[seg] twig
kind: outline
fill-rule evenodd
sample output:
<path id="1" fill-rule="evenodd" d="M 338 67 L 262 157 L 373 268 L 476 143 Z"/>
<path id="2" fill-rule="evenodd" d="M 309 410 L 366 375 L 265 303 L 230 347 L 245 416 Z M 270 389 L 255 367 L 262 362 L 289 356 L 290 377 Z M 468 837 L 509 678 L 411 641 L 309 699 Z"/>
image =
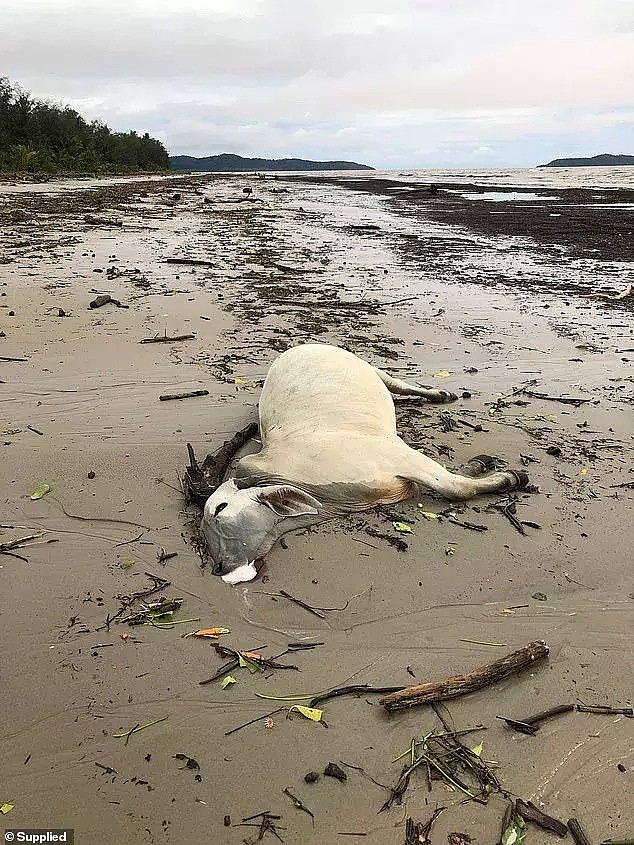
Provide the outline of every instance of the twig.
<path id="1" fill-rule="evenodd" d="M 142 731 L 149 727 L 157 724 L 166 720 L 169 716 L 165 716 L 150 722 L 142 725 L 138 723 L 132 728 L 128 731 L 111 735 L 115 738 L 121 738 L 125 737 L 126 739 L 125 745 L 127 746 L 130 738 L 132 734 Z"/>
<path id="2" fill-rule="evenodd" d="M 497 716 L 495 717 L 506 722 L 508 726 L 514 728 L 523 733 L 534 735 L 539 729 L 539 723 L 561 714 L 575 710 L 575 704 L 563 704 L 538 713 L 531 716 L 519 719 L 514 719 Z"/>
<path id="3" fill-rule="evenodd" d="M 619 708 L 609 706 L 597 705 L 591 705 L 577 704 L 576 707 L 577 711 L 605 715 L 625 715 L 630 717 L 634 716 L 634 708 L 631 707 Z"/>
<path id="4" fill-rule="evenodd" d="M 196 338 L 196 334 L 189 334 L 174 336 L 167 336 L 166 334 L 163 336 L 156 336 L 152 338 L 146 338 L 139 341 L 140 344 L 163 343 L 177 342 Z"/>
<path id="5" fill-rule="evenodd" d="M 310 702 L 310 706 L 314 707 L 323 702 L 333 698 L 356 693 L 373 694 L 378 694 L 395 693 L 407 689 L 402 685 L 398 686 L 380 687 L 374 687 L 367 685 L 351 685 L 334 689 L 314 697 Z"/>
<path id="6" fill-rule="evenodd" d="M 241 447 L 257 434 L 258 428 L 257 423 L 250 423 L 222 445 L 216 452 L 208 454 L 200 465 L 197 461 L 191 444 L 187 444 L 189 463 L 184 475 L 184 486 L 188 499 L 203 506 L 208 498 L 222 482 L 225 474 L 234 456 Z"/>
<path id="7" fill-rule="evenodd" d="M 315 817 L 311 810 L 307 808 L 305 804 L 288 790 L 288 788 L 284 788 L 283 793 L 289 797 L 292 801 L 295 807 L 300 810 L 304 812 L 310 816 L 312 821 L 314 827 Z"/>
<path id="8" fill-rule="evenodd" d="M 26 428 L 36 434 L 40 436 L 44 436 L 43 432 L 30 425 L 27 425 Z"/>
<path id="9" fill-rule="evenodd" d="M 306 610 L 310 613 L 316 616 L 321 619 L 326 619 L 325 615 L 306 603 L 283 590 L 279 590 L 279 595 L 285 598 Z"/>
<path id="10" fill-rule="evenodd" d="M 583 404 L 593 401 L 591 398 L 571 397 L 565 397 L 553 396 L 538 392 L 524 389 L 523 394 L 531 398 L 554 401 L 579 407 Z"/>
<path id="11" fill-rule="evenodd" d="M 448 808 L 443 806 L 435 809 L 430 819 L 425 823 L 420 822 L 416 823 L 410 817 L 406 820 L 405 837 L 405 845 L 430 845 L 430 840 L 429 836 L 433 825 L 441 813 Z"/>
<path id="12" fill-rule="evenodd" d="M 451 677 L 438 682 L 415 685 L 382 698 L 379 702 L 390 712 L 421 704 L 427 704 L 460 696 L 481 689 L 533 665 L 539 660 L 546 658 L 549 653 L 549 647 L 542 641 L 535 641 L 493 663 L 481 667 L 465 675 Z"/>
<path id="13" fill-rule="evenodd" d="M 162 401 L 178 400 L 209 395 L 209 390 L 195 390 L 193 391 L 185 392 L 173 394 L 165 394 L 159 396 L 159 400 Z"/>
<path id="14" fill-rule="evenodd" d="M 128 525 L 149 530 L 148 526 L 143 525 L 138 523 L 126 520 L 115 518 L 91 517 L 84 517 L 68 512 L 59 499 L 53 499 L 59 506 L 64 514 L 65 515 L 70 518 L 86 522 L 101 522 L 119 524 Z"/>
<path id="15" fill-rule="evenodd" d="M 284 707 L 279 707 L 272 711 L 259 717 L 253 719 L 230 730 L 225 732 L 225 736 L 228 736 L 243 729 L 244 728 L 263 720 L 270 717 L 275 714 L 285 709 Z"/>
<path id="16" fill-rule="evenodd" d="M 207 266 L 212 267 L 216 266 L 214 262 L 204 260 L 183 258 L 169 258 L 165 259 L 163 263 L 174 264 L 188 265 L 195 266 Z"/>

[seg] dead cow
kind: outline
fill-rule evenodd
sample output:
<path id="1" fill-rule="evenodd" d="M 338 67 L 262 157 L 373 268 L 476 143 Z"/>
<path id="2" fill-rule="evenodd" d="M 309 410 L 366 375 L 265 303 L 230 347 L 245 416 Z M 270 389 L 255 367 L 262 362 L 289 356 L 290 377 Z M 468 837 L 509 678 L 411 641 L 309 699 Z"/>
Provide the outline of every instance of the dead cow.
<path id="1" fill-rule="evenodd" d="M 419 397 L 431 402 L 448 402 L 457 397 L 440 389 L 419 388 L 393 378 L 339 347 L 321 344 L 307 344 L 290 349 L 276 359 L 269 370 L 258 405 L 262 446 L 261 452 L 241 458 L 237 465 L 234 478 L 221 484 L 205 504 L 202 529 L 214 562 L 213 572 L 232 584 L 253 579 L 257 573 L 254 562 L 263 557 L 283 534 L 342 515 L 408 499 L 422 487 L 452 500 L 467 500 L 479 494 L 522 488 L 529 481 L 525 471 L 490 471 L 494 461 L 484 455 L 474 459 L 458 474 L 447 470 L 437 462 L 406 445 L 397 434 L 395 410 L 390 393 Z"/>

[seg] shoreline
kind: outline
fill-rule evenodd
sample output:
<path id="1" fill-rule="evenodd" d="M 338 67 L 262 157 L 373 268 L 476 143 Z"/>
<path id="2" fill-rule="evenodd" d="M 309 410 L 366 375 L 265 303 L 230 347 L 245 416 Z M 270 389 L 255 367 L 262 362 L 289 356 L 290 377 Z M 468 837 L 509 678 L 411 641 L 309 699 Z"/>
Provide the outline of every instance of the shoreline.
<path id="1" fill-rule="evenodd" d="M 494 716 L 518 716 L 569 700 L 625 707 L 631 670 L 631 489 L 612 486 L 632 481 L 632 346 L 628 303 L 594 303 L 579 296 L 593 285 L 619 290 L 623 268 L 611 268 L 609 243 L 594 260 L 585 256 L 583 223 L 557 253 L 528 238 L 509 253 L 507 222 L 491 233 L 465 199 L 441 198 L 453 211 L 439 212 L 430 201 L 387 200 L 382 192 L 293 177 L 260 183 L 251 176 L 215 174 L 57 194 L 2 194 L 0 266 L 0 356 L 27 359 L 0 363 L 2 525 L 0 543 L 35 529 L 56 542 L 24 551 L 29 563 L 2 556 L 3 639 L 12 658 L 4 669 L 5 799 L 15 800 L 10 826 L 75 826 L 79 840 L 100 831 L 100 841 L 196 841 L 202 829 L 217 842 L 241 842 L 244 829 L 223 829 L 224 814 L 235 822 L 265 808 L 283 815 L 284 840 L 309 845 L 344 840 L 339 831 L 363 831 L 365 843 L 401 845 L 404 808 L 376 816 L 388 793 L 350 769 L 345 785 L 326 779 L 308 787 L 302 775 L 341 759 L 361 767 L 381 783 L 395 784 L 401 766 L 391 762 L 412 739 L 439 726 L 427 707 L 388 717 L 371 697 L 336 699 L 323 707 L 328 727 L 279 715 L 226 738 L 227 731 L 276 707 L 253 694 L 283 695 L 327 689 L 346 683 L 401 684 L 436 679 L 483 664 L 535 638 L 552 646 L 548 665 L 448 705 L 457 728 L 486 724 L 472 744 L 482 741 L 506 788 L 564 820 L 577 814 L 591 839 L 627 837 L 629 780 L 616 763 L 632 768 L 632 720 L 577 714 L 548 722 L 537 737 L 514 735 Z M 540 526 L 522 537 L 486 496 L 456 511 L 458 519 L 487 525 L 481 533 L 421 514 L 448 508 L 430 495 L 290 536 L 268 556 L 262 580 L 233 590 L 200 569 L 178 487 L 189 441 L 202 457 L 255 416 L 259 384 L 276 353 L 305 340 L 339 343 L 400 377 L 472 394 L 445 408 L 398 402 L 399 431 L 407 442 L 454 467 L 476 454 L 499 454 L 515 466 L 523 454 L 539 493 L 518 496 L 517 511 Z M 487 807 L 466 804 L 435 781 L 430 794 L 421 775 L 407 793 L 407 815 L 426 820 L 436 804 L 450 804 L 433 829 L 438 842 L 457 829 L 484 843 L 498 836 L 505 803 L 495 796 Z M 301 671 L 277 671 L 266 677 L 238 670 L 234 687 L 198 686 L 223 663 L 208 644 L 179 634 L 220 624 L 232 630 L 220 643 L 278 654 L 291 642 L 323 640 L 324 646 L 292 656 Z M 148 586 L 147 571 L 173 582 L 165 594 L 185 597 L 180 617 L 202 620 L 170 629 L 102 625 L 121 606 L 117 598 Z M 282 589 L 317 607 L 343 607 L 322 620 L 269 594 Z M 160 393 L 207 389 L 209 397 L 160 404 Z M 549 396 L 579 396 L 591 400 L 577 407 L 512 391 L 525 388 Z M 169 715 L 167 719 L 125 743 L 112 734 Z M 165 333 L 196 335 L 188 342 L 141 345 L 140 340 Z M 89 309 L 88 302 L 104 292 L 130 307 Z M 316 815 L 315 826 L 282 794 L 286 787 Z M 196 772 L 183 770 L 173 755 L 185 753 L 201 766 Z M 43 481 L 53 490 L 40 501 L 28 498 Z M 408 542 L 404 553 L 370 531 Z M 531 844 L 546 845 L 550 836 L 532 827 Z M 412 535 L 395 532 L 394 520 L 412 525 Z M 257 202 L 243 201 L 242 185 L 252 186 Z M 160 548 L 179 556 L 159 565 Z M 441 410 L 458 423 L 442 423 Z"/>

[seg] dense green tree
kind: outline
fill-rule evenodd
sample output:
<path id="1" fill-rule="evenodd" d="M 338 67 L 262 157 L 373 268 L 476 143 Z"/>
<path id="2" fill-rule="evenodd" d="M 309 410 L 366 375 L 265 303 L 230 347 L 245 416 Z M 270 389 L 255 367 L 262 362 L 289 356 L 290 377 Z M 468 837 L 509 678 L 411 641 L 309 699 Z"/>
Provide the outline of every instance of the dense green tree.
<path id="1" fill-rule="evenodd" d="M 68 172 L 119 172 L 169 170 L 169 156 L 162 144 L 147 133 L 140 136 L 135 132 L 114 132 L 101 121 L 88 122 L 72 108 L 53 104 L 32 98 L 30 94 L 5 78 L 0 78 L 0 172 L 18 172 L 35 171 L 51 173 Z"/>

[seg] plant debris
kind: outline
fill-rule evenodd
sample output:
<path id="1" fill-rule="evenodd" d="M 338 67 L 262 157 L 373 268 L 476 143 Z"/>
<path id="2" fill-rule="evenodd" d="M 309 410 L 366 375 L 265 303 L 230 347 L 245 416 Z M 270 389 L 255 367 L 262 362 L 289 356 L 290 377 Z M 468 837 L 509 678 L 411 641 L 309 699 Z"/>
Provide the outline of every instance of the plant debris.
<path id="1" fill-rule="evenodd" d="M 300 810 L 307 814 L 311 817 L 313 825 L 314 827 L 315 817 L 311 810 L 298 798 L 289 791 L 287 787 L 283 790 L 283 794 L 287 795 L 292 801 L 295 807 Z"/>
<path id="2" fill-rule="evenodd" d="M 178 753 L 173 755 L 174 759 L 185 762 L 185 764 L 182 768 L 193 770 L 199 770 L 200 766 L 197 760 L 186 755 L 182 753 Z"/>
<path id="3" fill-rule="evenodd" d="M 334 778 L 342 782 L 346 781 L 347 777 L 346 773 L 334 762 L 329 762 L 325 768 L 323 774 L 326 776 Z"/>

